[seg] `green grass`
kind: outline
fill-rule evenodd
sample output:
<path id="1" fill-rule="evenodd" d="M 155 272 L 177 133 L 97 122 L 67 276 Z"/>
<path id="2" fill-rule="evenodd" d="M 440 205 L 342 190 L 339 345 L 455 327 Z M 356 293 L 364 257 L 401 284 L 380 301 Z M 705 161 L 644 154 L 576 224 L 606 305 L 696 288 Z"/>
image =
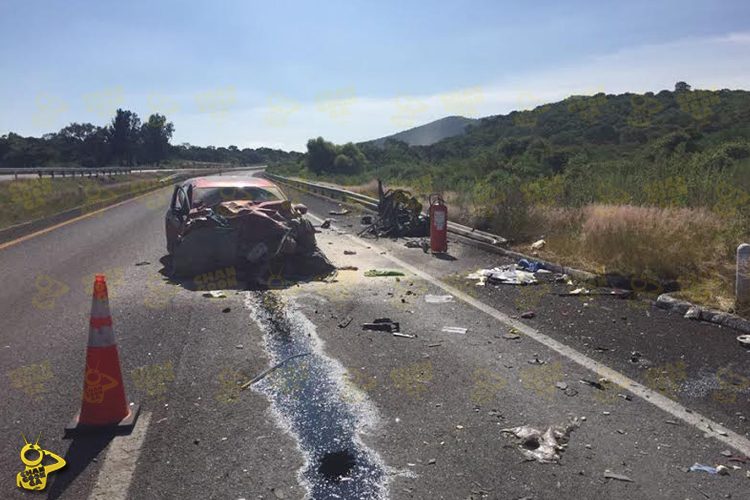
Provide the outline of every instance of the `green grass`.
<path id="1" fill-rule="evenodd" d="M 37 219 L 46 217 L 75 208 L 80 207 L 85 211 L 100 207 L 122 195 L 130 193 L 134 195 L 159 186 L 159 180 L 169 174 L 155 173 L 138 173 L 124 176 L 82 178 L 26 179 L 0 182 L 0 229 Z"/>

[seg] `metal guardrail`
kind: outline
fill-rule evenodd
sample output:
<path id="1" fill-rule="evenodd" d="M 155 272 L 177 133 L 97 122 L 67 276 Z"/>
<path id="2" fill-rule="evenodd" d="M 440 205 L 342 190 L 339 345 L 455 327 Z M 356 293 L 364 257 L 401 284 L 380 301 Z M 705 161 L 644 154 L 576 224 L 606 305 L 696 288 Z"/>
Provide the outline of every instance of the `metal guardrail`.
<path id="1" fill-rule="evenodd" d="M 36 175 L 40 178 L 47 175 L 53 178 L 57 175 L 61 177 L 76 177 L 93 176 L 97 177 L 101 175 L 107 176 L 131 174 L 131 173 L 160 171 L 167 172 L 190 171 L 223 170 L 223 171 L 236 170 L 261 169 L 266 165 L 258 165 L 239 167 L 229 167 L 219 164 L 206 164 L 205 166 L 199 165 L 192 165 L 182 168 L 171 168 L 161 169 L 153 167 L 104 167 L 98 168 L 42 167 L 20 168 L 0 168 L 0 175 L 13 175 L 16 180 L 19 175 Z"/>
<path id="2" fill-rule="evenodd" d="M 263 175 L 277 182 L 305 191 L 348 202 L 354 202 L 372 210 L 378 210 L 378 200 L 374 198 L 358 193 L 335 187 L 323 185 L 307 181 L 302 181 L 264 172 Z M 450 221 L 448 223 L 448 231 L 470 239 L 478 241 L 482 243 L 494 246 L 503 246 L 507 244 L 507 240 L 503 237 L 482 231 Z"/>

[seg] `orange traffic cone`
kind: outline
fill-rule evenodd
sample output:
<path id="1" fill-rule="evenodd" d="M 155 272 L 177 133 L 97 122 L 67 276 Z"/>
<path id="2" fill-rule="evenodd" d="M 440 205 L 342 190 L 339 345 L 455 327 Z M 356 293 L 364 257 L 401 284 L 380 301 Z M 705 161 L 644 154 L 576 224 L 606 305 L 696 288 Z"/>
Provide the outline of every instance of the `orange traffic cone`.
<path id="1" fill-rule="evenodd" d="M 112 321 L 109 308 L 106 280 L 104 275 L 96 275 L 94 284 L 92 305 L 81 411 L 65 429 L 65 437 L 86 433 L 101 432 L 129 433 L 133 429 L 139 413 L 139 405 L 129 407 L 125 394 L 118 353 L 112 328 Z"/>

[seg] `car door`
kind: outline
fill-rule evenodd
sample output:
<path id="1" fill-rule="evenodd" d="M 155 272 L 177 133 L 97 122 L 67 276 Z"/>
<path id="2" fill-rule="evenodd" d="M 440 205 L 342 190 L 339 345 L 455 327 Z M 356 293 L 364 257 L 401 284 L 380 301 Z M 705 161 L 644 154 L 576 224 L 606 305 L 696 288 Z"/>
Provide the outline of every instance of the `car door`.
<path id="1" fill-rule="evenodd" d="M 189 202 L 185 191 L 184 186 L 176 186 L 172 196 L 171 203 L 166 215 L 166 229 L 167 249 L 169 253 L 172 253 L 175 245 L 186 221 L 187 215 L 189 211 Z"/>

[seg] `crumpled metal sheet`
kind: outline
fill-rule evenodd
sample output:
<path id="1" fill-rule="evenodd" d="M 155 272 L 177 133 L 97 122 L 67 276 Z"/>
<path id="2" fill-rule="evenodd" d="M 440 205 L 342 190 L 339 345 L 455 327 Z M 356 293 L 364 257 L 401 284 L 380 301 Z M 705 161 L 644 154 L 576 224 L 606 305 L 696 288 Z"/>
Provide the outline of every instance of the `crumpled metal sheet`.
<path id="1" fill-rule="evenodd" d="M 513 428 L 502 429 L 501 432 L 511 434 L 520 440 L 518 448 L 522 455 L 529 460 L 533 460 L 543 463 L 557 463 L 560 459 L 560 455 L 568 441 L 571 432 L 580 426 L 578 419 L 574 418 L 569 421 L 568 424 L 560 426 L 551 426 L 543 431 L 526 425 Z"/>
<path id="2" fill-rule="evenodd" d="M 240 261 L 254 263 L 280 256 L 298 255 L 305 256 L 310 255 L 316 250 L 315 229 L 286 199 L 259 203 L 248 201 L 233 201 L 223 202 L 209 208 L 201 208 L 191 212 L 173 256 L 173 266 L 176 274 L 190 274 L 221 266 L 232 265 Z"/>

